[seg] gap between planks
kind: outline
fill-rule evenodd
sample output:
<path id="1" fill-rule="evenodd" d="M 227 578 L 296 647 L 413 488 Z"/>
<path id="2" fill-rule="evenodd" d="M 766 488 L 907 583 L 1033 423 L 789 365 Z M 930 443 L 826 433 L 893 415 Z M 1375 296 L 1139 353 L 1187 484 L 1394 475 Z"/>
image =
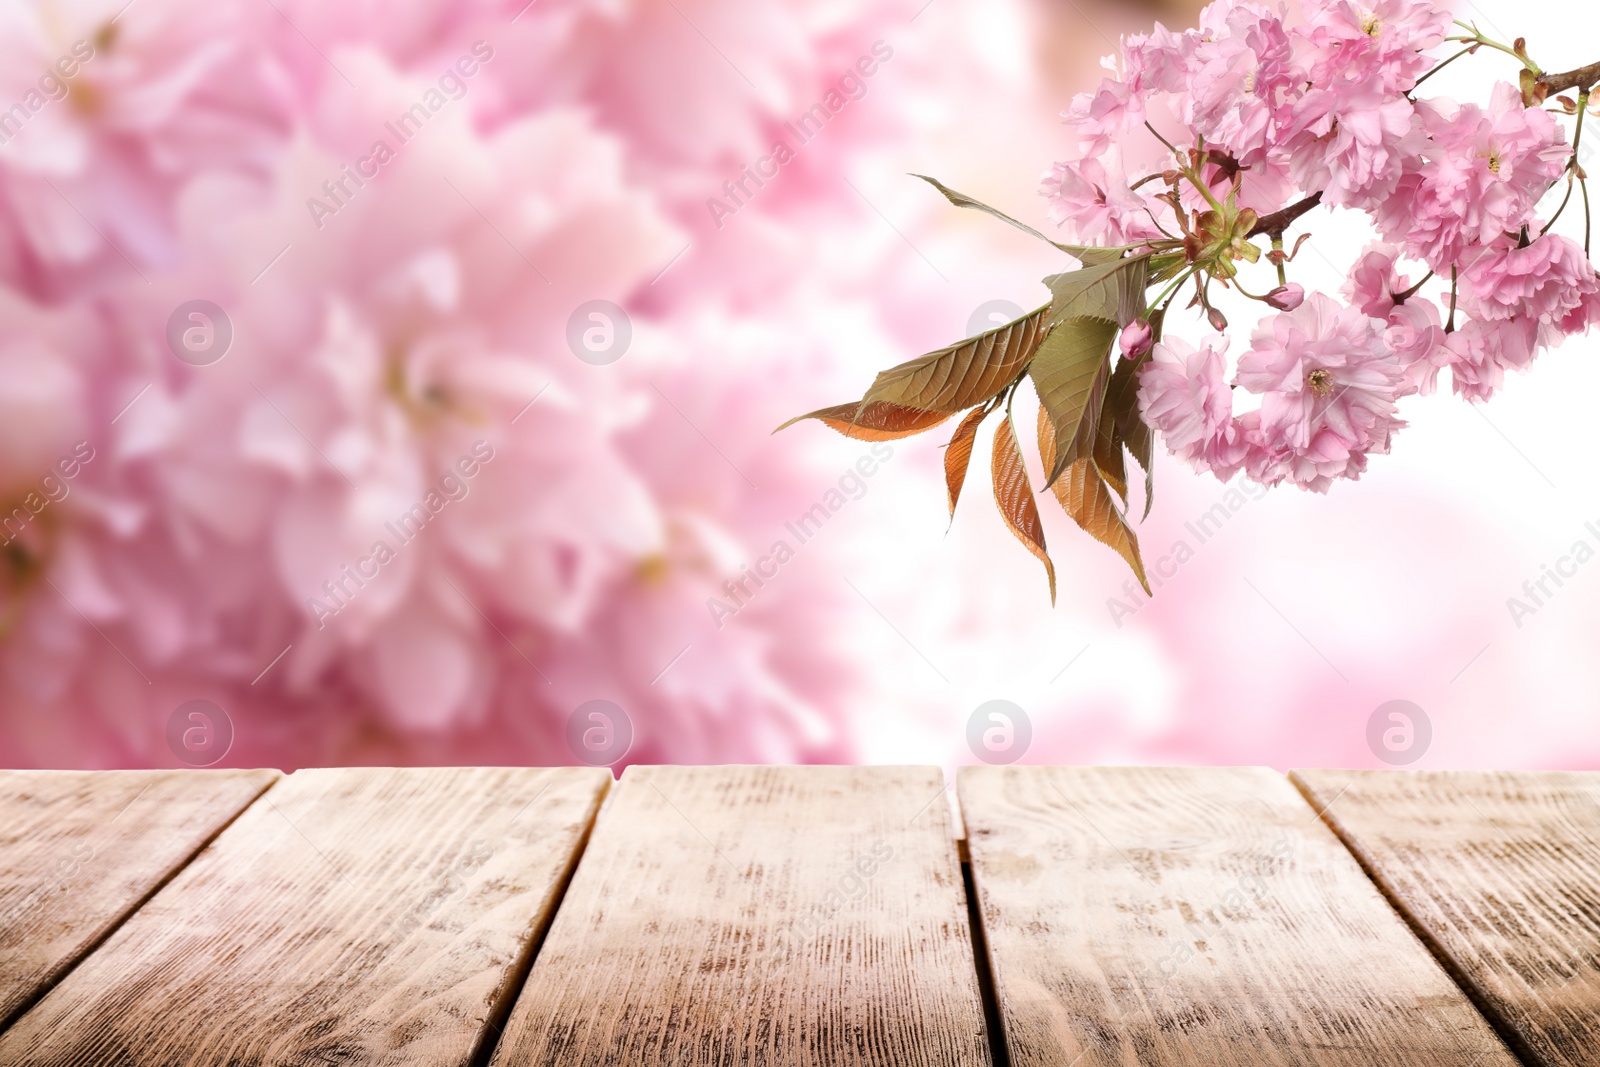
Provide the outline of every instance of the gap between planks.
<path id="1" fill-rule="evenodd" d="M 88 958 L 283 777 L 276 771 L 155 771 L 66 772 L 17 771 L 0 773 L 0 786 L 10 782 L 25 786 L 30 778 L 38 784 L 16 795 L 0 796 L 0 805 L 16 802 L 19 794 L 46 804 L 71 804 L 74 798 L 60 787 L 110 778 L 130 778 L 130 787 L 143 779 L 145 786 L 104 825 L 108 829 L 159 785 L 163 792 L 185 780 L 213 785 L 216 791 L 209 799 L 233 806 L 230 814 L 193 838 L 185 848 L 165 861 L 166 867 L 141 874 L 141 864 L 161 861 L 146 851 L 124 859 L 113 848 L 97 853 L 89 843 L 80 841 L 72 850 L 75 861 L 84 846 L 90 850 L 84 864 L 100 859 L 99 878 L 79 887 L 88 898 L 105 897 L 113 912 L 98 921 L 92 913 L 55 919 L 70 925 L 101 924 L 78 943 L 62 946 L 61 955 L 52 962 L 47 959 L 53 946 L 43 936 L 29 942 L 44 959 L 13 959 L 11 965 L 22 969 L 9 978 L 26 982 L 28 967 L 43 968 L 33 988 L 7 1007 L 0 996 L 0 1036 L 72 974 L 81 962 Z M 198 797 L 181 792 L 177 796 L 154 797 L 169 803 L 161 817 L 178 820 L 161 828 L 182 837 L 184 820 L 204 818 L 193 806 Z M 74 821 L 92 813 L 95 795 L 79 794 L 90 803 L 63 811 L 55 822 L 58 836 L 97 830 L 99 825 L 76 827 Z M 118 883 L 148 878 L 147 884 L 119 900 Z M 19 913 L 13 910 L 4 917 L 11 920 Z M 260 784 L 252 792 L 252 779 Z M 62 889 L 71 875 L 64 875 Z M 59 836 L 51 844 L 63 844 Z M 229 798 L 229 788 L 238 792 Z"/>
<path id="2" fill-rule="evenodd" d="M 0 1039 L 0 1062 L 38 1064 L 176 1063 L 266 1065 L 313 1063 L 334 1052 L 347 1062 L 465 1064 L 487 1057 L 573 870 L 612 776 L 593 769 L 351 769 L 297 772 L 251 805 L 90 956 Z M 492 842 L 472 842 L 473 867 L 463 866 L 468 837 L 500 824 L 493 816 L 526 798 Z"/>
<path id="3" fill-rule="evenodd" d="M 565 902 L 575 874 L 586 855 L 601 819 L 608 817 L 618 792 L 613 783 L 605 789 L 602 801 L 570 853 L 559 878 L 545 924 L 525 946 L 520 958 L 508 971 L 469 1060 L 473 1067 L 485 1067 L 493 1057 L 511 1015 Z M 944 799 L 952 814 L 951 835 L 958 851 L 963 880 L 963 893 L 974 951 L 973 958 L 996 1065 L 1010 1067 L 1004 1029 L 1000 1019 L 987 939 L 974 879 L 963 812 L 953 788 Z M 1368 863 L 1295 776 L 1288 778 L 1320 821 L 1337 835 L 1340 845 L 1358 862 L 1364 875 L 1446 971 L 1453 982 L 1467 994 L 1498 1033 L 1529 1063 L 1539 1062 L 1525 1054 L 1525 1046 L 1513 1035 L 1506 1032 L 1493 1012 L 1486 1009 L 1477 990 L 1432 937 L 1406 913 Z M 131 917 L 201 855 L 217 838 L 287 778 L 281 776 L 267 781 L 252 799 L 203 840 L 67 964 L 53 981 L 7 1019 L 0 1019 L 0 1032 L 43 998 L 116 933 Z"/>
<path id="4" fill-rule="evenodd" d="M 1529 1067 L 1592 1067 L 1600 1058 L 1600 775 L 1590 772 L 1295 771 L 1293 779 L 1314 805 L 1326 797 L 1325 820 L 1395 908 Z"/>

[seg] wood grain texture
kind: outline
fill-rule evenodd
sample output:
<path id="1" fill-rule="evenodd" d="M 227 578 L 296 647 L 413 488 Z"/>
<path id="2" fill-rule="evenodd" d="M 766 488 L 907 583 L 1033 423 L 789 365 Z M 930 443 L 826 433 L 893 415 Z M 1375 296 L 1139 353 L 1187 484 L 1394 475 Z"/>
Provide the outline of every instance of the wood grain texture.
<path id="1" fill-rule="evenodd" d="M 604 769 L 363 769 L 297 771 L 270 790 L 0 1039 L 0 1064 L 36 1067 L 300 1067 L 304 1065 L 466 1065 L 509 1000 L 536 935 L 542 931 L 610 779 Z"/>
<path id="2" fill-rule="evenodd" d="M 47 771 L 0 771 L 0 1031 L 277 778 L 276 771 L 181 771 L 77 772 Z"/>
<path id="3" fill-rule="evenodd" d="M 636 766 L 629 769 L 602 818 L 492 1061 L 498 1067 L 777 1065 L 968 1065 L 984 1067 L 991 1059 L 964 900 L 963 883 L 940 773 L 936 768 L 665 768 Z"/>
<path id="4" fill-rule="evenodd" d="M 1499 1038 L 1379 894 L 1360 868 L 1283 776 L 1264 769 L 1008 768 L 963 769 L 959 789 L 988 952 L 1013 1067 L 1213 1067 L 1219 1065 L 1292 1067 L 1517 1067 Z"/>
<path id="5" fill-rule="evenodd" d="M 1382 888 L 1444 960 L 1528 1063 L 1546 1067 L 1592 1067 L 1600 1062 L 1600 773 L 1539 773 L 1299 771 L 1294 777 Z"/>

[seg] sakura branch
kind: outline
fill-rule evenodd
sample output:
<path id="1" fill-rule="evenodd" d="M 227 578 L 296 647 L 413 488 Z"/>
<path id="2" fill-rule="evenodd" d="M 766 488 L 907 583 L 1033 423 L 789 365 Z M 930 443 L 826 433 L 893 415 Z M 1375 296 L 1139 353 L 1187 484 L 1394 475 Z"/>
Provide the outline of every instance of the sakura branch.
<path id="1" fill-rule="evenodd" d="M 1600 321 L 1600 278 L 1591 259 L 1590 199 L 1579 153 L 1600 64 L 1552 74 L 1535 62 L 1524 39 L 1501 43 L 1425 0 L 1306 0 L 1298 16 L 1240 0 L 1220 0 L 1202 11 L 1198 28 L 1127 37 L 1109 64 L 1115 73 L 1064 113 L 1073 149 L 1042 181 L 1062 243 L 934 181 L 957 206 L 983 210 L 1056 246 L 1080 265 L 1046 280 L 1052 301 L 1011 324 L 881 374 L 862 400 L 811 414 L 850 436 L 877 440 L 916 434 L 966 411 L 945 461 L 953 512 L 978 426 L 992 412 L 1004 414 L 995 442 L 995 496 L 1008 526 L 1054 575 L 1012 427 L 1012 399 L 1026 379 L 1040 396 L 1039 449 L 1049 488 L 1080 527 L 1121 553 L 1145 584 L 1138 544 L 1129 522 L 1128 454 L 1143 469 L 1149 513 L 1153 438 L 1199 471 L 1324 492 L 1338 479 L 1356 480 L 1404 427 L 1400 402 L 1436 390 L 1443 369 L 1456 396 L 1482 402 L 1544 350 Z M 1374 235 L 1339 292 L 1310 292 L 1294 278 L 1296 259 L 1322 210 L 1364 215 Z M 1471 62 L 1484 73 L 1481 99 L 1461 102 L 1422 95 L 1421 88 L 1446 67 Z M 1263 305 L 1249 336 L 1239 338 L 1218 304 L 1224 291 Z M 1200 335 L 1169 336 L 1190 311 Z M 1540 206 L 1565 184 L 1558 206 L 1544 218 Z"/>

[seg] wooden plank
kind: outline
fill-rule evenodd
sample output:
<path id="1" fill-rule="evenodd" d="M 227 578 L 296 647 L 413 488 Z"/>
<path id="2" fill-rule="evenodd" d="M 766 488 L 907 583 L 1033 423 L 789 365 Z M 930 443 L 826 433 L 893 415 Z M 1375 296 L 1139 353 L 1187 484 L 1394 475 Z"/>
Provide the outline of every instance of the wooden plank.
<path id="1" fill-rule="evenodd" d="M 0 771 L 0 1031 L 31 1004 L 279 776 L 276 771 L 179 771 L 77 772 L 45 771 Z"/>
<path id="2" fill-rule="evenodd" d="M 988 954 L 1013 1067 L 1196 1067 L 1216 1065 L 1384 1067 L 1517 1067 L 1501 1041 L 1285 778 L 1266 769 L 984 768 L 963 769 L 958 783 Z"/>
<path id="3" fill-rule="evenodd" d="M 306 1065 L 465 1065 L 498 1025 L 611 778 L 605 769 L 359 769 L 297 771 L 269 791 L 0 1039 L 0 1063 L 50 1067 L 154 1064 L 283 1067 Z"/>
<path id="4" fill-rule="evenodd" d="M 1542 1067 L 1591 1067 L 1600 1062 L 1600 774 L 1347 771 L 1298 771 L 1294 777 L 1386 893 L 1495 1022 L 1526 1063 Z"/>
<path id="5" fill-rule="evenodd" d="M 515 1007 L 493 1064 L 632 1067 L 730 1065 L 988 1065 L 991 1061 L 963 894 L 963 882 L 940 771 L 935 768 L 766 767 L 680 768 L 634 766 L 624 776 Z"/>

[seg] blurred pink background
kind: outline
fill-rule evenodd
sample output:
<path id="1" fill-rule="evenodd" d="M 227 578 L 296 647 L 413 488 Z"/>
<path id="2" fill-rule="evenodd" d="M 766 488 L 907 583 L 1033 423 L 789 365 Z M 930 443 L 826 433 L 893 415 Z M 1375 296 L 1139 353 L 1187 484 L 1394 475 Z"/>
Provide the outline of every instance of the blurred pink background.
<path id="1" fill-rule="evenodd" d="M 1052 611 L 1038 564 L 1010 539 L 975 476 L 953 525 L 946 520 L 939 432 L 873 450 L 811 423 L 770 435 L 789 416 L 858 396 L 878 370 L 964 336 L 986 302 L 1036 307 L 1062 257 L 1025 236 L 948 205 L 907 172 L 923 173 L 1042 225 L 1038 178 L 1057 156 L 1060 114 L 1122 32 L 1193 21 L 1195 7 L 1036 0 L 534 0 L 327 4 L 321 0 L 42 0 L 0 13 L 0 227 L 0 655 L 0 765 L 32 767 L 576 762 L 572 716 L 586 701 L 609 701 L 632 725 L 624 762 L 972 762 L 967 721 L 986 700 L 1012 700 L 1032 721 L 1025 762 L 1383 766 L 1367 737 L 1374 709 L 1397 698 L 1421 707 L 1433 735 L 1413 767 L 1596 767 L 1600 567 L 1579 570 L 1536 614 L 1514 621 L 1506 602 L 1600 522 L 1588 413 L 1600 384 L 1592 337 L 1550 354 L 1482 409 L 1439 396 L 1409 401 L 1394 453 L 1324 499 L 1282 489 L 1234 508 L 1202 545 L 1190 530 L 1228 491 L 1162 456 L 1153 515 L 1138 532 L 1152 568 L 1183 539 L 1195 550 L 1145 604 L 1117 558 L 1045 508 L 1062 589 Z M 1560 69 L 1590 61 L 1600 15 L 1486 0 L 1466 13 Z M 1365 237 L 1325 223 L 1308 248 L 1307 283 L 1334 289 Z M 226 719 L 227 744 L 203 759 L 182 747 L 192 700 Z M 740 604 L 726 590 L 782 539 L 794 552 Z M 803 545 L 786 528 L 836 488 L 845 501 Z M 803 143 L 787 128 L 832 91 L 838 111 Z M 1449 92 L 1486 96 L 1489 72 L 1456 66 Z M 579 359 L 584 330 L 599 326 L 613 347 L 607 361 Z"/>

